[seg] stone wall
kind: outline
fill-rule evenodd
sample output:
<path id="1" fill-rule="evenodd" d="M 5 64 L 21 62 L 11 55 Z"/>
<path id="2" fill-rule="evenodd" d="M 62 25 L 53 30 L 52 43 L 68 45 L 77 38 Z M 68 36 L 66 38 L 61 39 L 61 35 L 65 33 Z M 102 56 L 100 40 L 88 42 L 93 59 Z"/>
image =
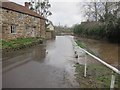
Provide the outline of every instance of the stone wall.
<path id="1" fill-rule="evenodd" d="M 45 20 L 43 20 L 39 18 L 32 16 L 25 14 L 22 13 L 23 17 L 22 19 L 20 18 L 19 17 L 19 12 L 16 12 L 14 11 L 0 8 L 0 10 L 2 9 L 2 39 L 4 40 L 8 40 L 6 41 L 11 40 L 22 38 L 35 37 L 42 37 L 40 36 L 44 35 L 45 29 L 44 30 L 45 24 Z M 11 25 L 14 24 L 16 25 L 16 33 L 11 33 Z M 27 26 L 29 26 L 29 33 L 27 30 Z M 34 19 L 36 18 L 36 20 Z"/>
<path id="2" fill-rule="evenodd" d="M 52 37 L 52 33 L 50 32 L 46 32 L 46 39 L 51 39 Z"/>
<path id="3" fill-rule="evenodd" d="M 46 39 L 51 39 L 55 38 L 55 32 L 53 31 L 46 31 Z"/>
<path id="4" fill-rule="evenodd" d="M 45 32 L 46 34 L 45 25 L 45 20 L 41 19 L 40 23 L 41 21 L 40 27 L 41 25 L 41 36 L 42 38 L 46 38 Z"/>
<path id="5" fill-rule="evenodd" d="M 0 9 L 0 41 L 2 38 L 2 9 Z M 1 4 L 1 3 L 0 2 L 0 4 Z"/>

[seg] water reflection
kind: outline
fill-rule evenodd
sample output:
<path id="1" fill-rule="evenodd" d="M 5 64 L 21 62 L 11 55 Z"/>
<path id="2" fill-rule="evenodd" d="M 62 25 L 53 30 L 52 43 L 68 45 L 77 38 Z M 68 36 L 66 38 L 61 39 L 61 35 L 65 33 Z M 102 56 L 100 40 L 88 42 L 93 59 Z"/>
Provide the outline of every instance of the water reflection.
<path id="1" fill-rule="evenodd" d="M 4 54 L 2 55 L 3 57 L 3 61 L 2 65 L 3 69 L 3 73 L 4 73 L 10 70 L 25 64 L 29 63 L 31 61 L 37 61 L 38 63 L 38 61 L 42 63 L 44 60 L 44 58 L 46 54 L 45 52 L 46 52 L 44 45 L 37 45 L 37 46 L 30 48 L 28 48 L 16 51 L 9 53 Z"/>
<path id="2" fill-rule="evenodd" d="M 46 54 L 46 49 L 42 46 L 44 45 L 40 46 L 36 48 L 35 47 L 32 51 L 32 57 L 31 55 L 32 59 L 33 60 L 43 62 Z"/>
<path id="3" fill-rule="evenodd" d="M 13 58 L 20 56 L 22 56 L 22 58 L 27 57 L 27 55 L 30 55 L 28 56 L 34 59 L 32 60 L 37 60 L 35 59 L 42 60 L 40 59 L 45 57 L 45 53 L 46 49 L 45 51 L 45 45 L 38 45 L 30 48 L 27 48 L 15 51 L 3 54 L 2 57 L 2 59 L 3 61 Z"/>

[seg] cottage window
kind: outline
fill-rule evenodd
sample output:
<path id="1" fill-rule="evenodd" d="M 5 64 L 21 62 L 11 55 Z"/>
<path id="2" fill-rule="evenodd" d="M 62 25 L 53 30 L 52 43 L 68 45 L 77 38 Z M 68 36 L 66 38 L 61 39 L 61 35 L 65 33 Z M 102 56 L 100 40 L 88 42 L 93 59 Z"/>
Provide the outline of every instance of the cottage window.
<path id="1" fill-rule="evenodd" d="M 11 33 L 16 34 L 17 33 L 16 30 L 17 25 L 13 24 L 12 26 L 11 24 Z"/>
<path id="2" fill-rule="evenodd" d="M 34 18 L 34 22 L 37 22 L 37 18 L 35 16 Z"/>
<path id="3" fill-rule="evenodd" d="M 35 35 L 36 26 L 33 26 L 32 29 L 32 37 L 35 37 L 36 33 Z"/>
<path id="4" fill-rule="evenodd" d="M 33 30 L 37 29 L 36 28 L 36 26 L 32 26 Z"/>
<path id="5" fill-rule="evenodd" d="M 26 27 L 27 34 L 31 33 L 30 32 L 30 26 L 28 24 Z"/>
<path id="6" fill-rule="evenodd" d="M 23 19 L 23 14 L 21 13 L 18 14 L 19 19 Z"/>

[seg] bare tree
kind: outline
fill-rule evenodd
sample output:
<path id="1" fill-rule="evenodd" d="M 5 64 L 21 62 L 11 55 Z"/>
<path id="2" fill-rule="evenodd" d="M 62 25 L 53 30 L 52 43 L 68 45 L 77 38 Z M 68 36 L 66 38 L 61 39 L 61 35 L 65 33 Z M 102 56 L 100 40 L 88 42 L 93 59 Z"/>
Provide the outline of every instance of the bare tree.
<path id="1" fill-rule="evenodd" d="M 119 12 L 120 4 L 120 2 L 109 2 L 105 1 L 107 2 L 87 2 L 83 4 L 84 10 L 83 8 L 84 14 L 87 19 L 87 20 L 91 21 L 89 20 L 96 21 L 100 20 L 104 21 L 111 15 L 109 14 L 118 15 L 117 13 Z"/>

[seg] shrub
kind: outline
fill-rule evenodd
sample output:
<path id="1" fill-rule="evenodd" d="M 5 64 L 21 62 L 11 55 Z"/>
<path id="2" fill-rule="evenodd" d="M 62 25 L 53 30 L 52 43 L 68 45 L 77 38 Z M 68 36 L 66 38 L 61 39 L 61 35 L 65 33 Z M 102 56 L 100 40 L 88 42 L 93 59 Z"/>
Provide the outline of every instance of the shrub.
<path id="1" fill-rule="evenodd" d="M 110 19 L 105 22 L 88 22 L 80 24 L 74 26 L 74 33 L 80 35 L 88 36 L 91 37 L 104 39 L 105 38 L 108 40 L 114 42 L 112 41 L 117 42 L 118 42 L 119 38 L 120 30 L 120 18 L 118 19 L 113 20 L 113 18 L 111 19 L 112 18 L 108 18 Z"/>

